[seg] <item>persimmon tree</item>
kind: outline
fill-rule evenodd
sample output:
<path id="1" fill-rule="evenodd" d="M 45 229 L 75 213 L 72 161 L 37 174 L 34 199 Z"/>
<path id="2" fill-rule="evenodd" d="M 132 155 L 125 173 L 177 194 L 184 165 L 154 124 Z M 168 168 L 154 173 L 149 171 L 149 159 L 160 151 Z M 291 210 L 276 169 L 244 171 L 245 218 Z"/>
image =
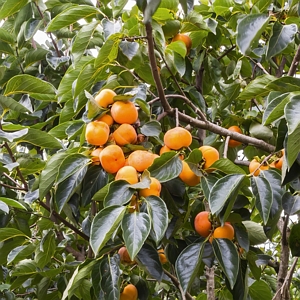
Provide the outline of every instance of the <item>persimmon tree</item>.
<path id="1" fill-rule="evenodd" d="M 118 299 L 128 293 L 135 299 L 166 299 L 299 299 L 299 279 L 300 228 L 297 215 L 300 211 L 300 81 L 298 77 L 300 56 L 299 21 L 300 1 L 248 0 L 183 1 L 179 0 L 94 1 L 88 0 L 0 0 L 0 75 L 1 139 L 0 252 L 0 299 Z M 187 145 L 185 136 L 177 138 L 180 148 L 165 146 L 165 133 L 176 127 L 189 132 L 192 138 Z M 107 159 L 112 145 L 125 157 L 118 167 L 143 163 L 143 169 L 128 168 L 116 177 L 115 161 Z M 121 120 L 110 116 L 111 108 L 117 101 L 122 108 L 127 103 L 133 103 L 138 116 L 131 123 L 132 113 L 120 108 Z M 202 235 L 195 231 L 195 217 L 204 210 L 206 218 L 206 233 Z M 218 156 L 211 165 L 206 166 L 213 152 L 204 152 L 202 145 L 216 148 Z M 97 94 L 106 89 L 113 98 L 101 103 Z M 126 129 L 118 131 L 122 122 L 130 123 L 131 137 L 129 141 Z M 95 129 L 105 130 L 107 136 L 93 134 Z M 231 234 L 222 236 L 225 227 L 230 227 Z M 40 40 L 41 33 L 48 37 L 44 44 Z"/>

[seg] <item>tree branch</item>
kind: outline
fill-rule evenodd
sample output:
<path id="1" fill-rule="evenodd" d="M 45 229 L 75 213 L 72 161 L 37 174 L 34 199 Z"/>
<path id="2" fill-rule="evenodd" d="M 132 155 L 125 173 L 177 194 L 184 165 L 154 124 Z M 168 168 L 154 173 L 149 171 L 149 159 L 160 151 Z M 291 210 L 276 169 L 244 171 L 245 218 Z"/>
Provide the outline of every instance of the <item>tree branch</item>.
<path id="1" fill-rule="evenodd" d="M 296 74 L 300 59 L 300 45 L 299 45 L 296 53 L 294 57 L 291 65 L 287 75 L 290 76 L 294 76 Z"/>
<path id="2" fill-rule="evenodd" d="M 148 51 L 151 67 L 153 77 L 156 84 L 157 89 L 160 100 L 163 107 L 166 112 L 168 112 L 172 110 L 172 109 L 167 100 L 165 96 L 163 88 L 158 71 L 156 61 L 154 49 L 154 43 L 152 31 L 152 26 L 149 22 L 145 24 L 147 36 L 148 46 Z"/>
<path id="3" fill-rule="evenodd" d="M 214 271 L 214 267 L 210 268 L 206 267 L 206 273 L 207 283 L 206 287 L 207 295 L 207 300 L 215 300 L 215 286 L 214 277 L 215 273 Z"/>
<path id="4" fill-rule="evenodd" d="M 88 241 L 89 241 L 89 237 L 69 222 L 63 218 L 60 214 L 53 210 L 51 211 L 50 207 L 46 204 L 40 200 L 39 203 L 41 206 L 47 210 L 61 222 L 69 228 L 71 229 L 85 240 Z"/>

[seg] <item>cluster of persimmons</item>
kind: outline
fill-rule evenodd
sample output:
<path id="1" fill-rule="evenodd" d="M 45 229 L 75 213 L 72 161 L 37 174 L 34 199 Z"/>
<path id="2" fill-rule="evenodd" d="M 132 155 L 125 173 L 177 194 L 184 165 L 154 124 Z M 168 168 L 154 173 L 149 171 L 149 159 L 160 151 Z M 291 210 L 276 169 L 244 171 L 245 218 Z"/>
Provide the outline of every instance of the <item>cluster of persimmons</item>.
<path id="1" fill-rule="evenodd" d="M 167 131 L 164 135 L 164 143 L 160 149 L 159 154 L 154 153 L 145 149 L 129 151 L 127 146 L 137 144 L 144 140 L 145 136 L 137 133 L 138 109 L 133 102 L 126 100 L 115 100 L 116 93 L 110 89 L 102 89 L 94 98 L 95 102 L 105 111 L 97 119 L 87 124 L 86 128 L 85 137 L 88 144 L 93 145 L 94 148 L 91 153 L 91 157 L 93 164 L 101 165 L 106 172 L 112 174 L 115 180 L 124 180 L 131 184 L 137 184 L 140 180 L 141 174 L 153 164 L 154 160 L 165 152 L 173 151 L 177 151 L 182 163 L 182 170 L 178 177 L 187 185 L 192 186 L 199 185 L 201 177 L 193 172 L 188 164 L 184 159 L 184 150 L 189 149 L 192 142 L 192 135 L 187 129 L 178 126 Z M 222 226 L 217 222 L 213 221 L 209 212 L 203 211 L 195 216 L 194 225 L 195 231 L 203 237 L 208 238 L 211 243 L 214 238 L 226 238 L 232 240 L 234 239 L 234 228 L 228 221 Z M 161 190 L 161 183 L 154 177 L 150 177 L 151 182 L 149 188 L 140 188 L 132 198 L 129 205 L 129 212 L 139 211 L 139 205 L 141 197 L 156 196 L 160 196 Z M 210 166 L 219 159 L 219 151 L 213 147 L 205 145 L 199 148 L 202 154 L 202 160 L 199 164 L 200 169 L 204 172 L 209 173 L 214 170 Z M 127 299 L 127 293 L 134 296 L 132 299 L 137 299 L 137 290 L 134 285 L 129 284 L 123 289 L 120 299 Z M 119 249 L 119 254 L 121 262 L 126 265 L 135 264 L 131 259 L 125 246 Z M 264 165 L 255 159 L 250 164 L 249 169 L 252 174 L 257 176 Z M 163 249 L 158 249 L 159 258 L 162 264 L 167 263 L 167 259 Z M 230 138 L 228 147 L 238 147 L 241 143 Z M 278 158 L 274 163 L 274 167 L 281 168 L 282 160 Z M 230 130 L 242 133 L 241 129 L 237 126 L 232 126 L 228 129 Z"/>

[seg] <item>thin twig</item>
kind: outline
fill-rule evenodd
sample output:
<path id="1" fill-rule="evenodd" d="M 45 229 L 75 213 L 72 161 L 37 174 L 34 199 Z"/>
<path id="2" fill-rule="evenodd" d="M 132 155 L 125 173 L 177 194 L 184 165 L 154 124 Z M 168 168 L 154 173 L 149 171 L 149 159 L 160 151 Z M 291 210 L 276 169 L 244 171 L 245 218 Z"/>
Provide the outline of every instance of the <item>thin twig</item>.
<path id="1" fill-rule="evenodd" d="M 294 57 L 291 65 L 287 75 L 290 76 L 294 76 L 296 74 L 300 59 L 300 45 L 299 45 L 296 53 Z"/>
<path id="2" fill-rule="evenodd" d="M 1 174 L 4 176 L 14 183 L 17 187 L 22 188 L 23 188 L 21 185 L 10 176 L 6 173 L 4 172 Z"/>
<path id="3" fill-rule="evenodd" d="M 14 190 L 20 190 L 27 191 L 25 188 L 21 187 L 17 187 L 13 186 L 0 182 L 0 185 L 7 188 Z"/>
<path id="4" fill-rule="evenodd" d="M 179 125 L 178 110 L 178 108 L 175 108 L 175 126 L 178 127 Z"/>
<path id="5" fill-rule="evenodd" d="M 228 147 L 229 147 L 230 136 L 227 136 L 225 142 L 223 154 L 224 159 L 225 158 L 227 158 Z"/>
<path id="6" fill-rule="evenodd" d="M 233 50 L 236 48 L 236 45 L 232 45 L 232 47 L 228 49 L 217 58 L 217 60 L 220 60 Z"/>
<path id="7" fill-rule="evenodd" d="M 247 58 L 248 58 L 258 67 L 262 70 L 265 74 L 270 75 L 268 71 L 260 64 L 262 63 L 257 62 L 250 57 L 248 55 Z"/>

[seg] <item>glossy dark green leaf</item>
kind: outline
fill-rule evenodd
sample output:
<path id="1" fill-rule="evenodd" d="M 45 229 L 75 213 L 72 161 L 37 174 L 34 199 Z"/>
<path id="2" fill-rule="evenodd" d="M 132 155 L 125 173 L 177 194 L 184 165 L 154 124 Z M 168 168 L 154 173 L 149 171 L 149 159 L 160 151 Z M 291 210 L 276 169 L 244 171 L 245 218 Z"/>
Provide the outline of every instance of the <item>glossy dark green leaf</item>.
<path id="1" fill-rule="evenodd" d="M 40 48 L 36 49 L 32 49 L 27 52 L 25 56 L 25 65 L 28 66 L 32 65 L 33 63 L 38 62 L 42 60 L 45 60 L 46 56 L 49 51 L 50 50 L 42 49 L 44 48 Z"/>
<path id="2" fill-rule="evenodd" d="M 165 232 L 166 232 L 169 222 L 168 215 L 168 211 L 165 203 L 161 198 L 154 196 L 150 196 L 146 198 L 147 210 L 150 217 L 153 231 L 153 234 L 151 231 L 151 235 L 155 242 L 158 244 L 164 236 Z"/>
<path id="3" fill-rule="evenodd" d="M 87 166 L 85 165 L 79 169 L 72 175 L 57 185 L 56 190 L 55 196 L 55 200 L 59 213 L 61 212 L 66 204 L 70 199 L 71 197 L 76 191 L 83 180 L 87 171 Z"/>
<path id="4" fill-rule="evenodd" d="M 104 247 L 107 242 L 112 236 L 114 232 L 117 228 L 121 222 L 126 211 L 126 207 L 116 205 L 114 206 L 110 206 L 103 209 L 96 215 L 92 222 L 91 227 L 90 243 L 92 248 L 95 255 Z"/>
<path id="5" fill-rule="evenodd" d="M 291 251 L 291 253 L 293 257 L 295 256 L 299 257 L 300 255 L 300 223 L 296 223 L 298 224 L 294 224 L 291 228 L 291 230 L 289 238 L 289 244 Z"/>
<path id="6" fill-rule="evenodd" d="M 214 239 L 212 243 L 214 253 L 219 263 L 229 282 L 231 288 L 232 290 L 234 286 L 236 281 L 239 269 L 239 256 L 236 248 L 232 241 L 225 239 L 217 238 L 219 239 Z"/>
<path id="7" fill-rule="evenodd" d="M 147 136 L 152 136 L 159 137 L 160 133 L 162 132 L 161 125 L 159 122 L 155 121 L 150 121 L 148 122 L 147 122 L 142 126 L 140 128 L 141 133 Z"/>
<path id="8" fill-rule="evenodd" d="M 265 224 L 267 223 L 273 201 L 272 187 L 267 179 L 262 177 L 255 176 L 251 178 L 251 186 L 256 200 L 255 204 L 264 223 Z"/>
<path id="9" fill-rule="evenodd" d="M 246 172 L 241 168 L 235 164 L 230 160 L 226 158 L 221 158 L 215 162 L 211 167 L 212 169 L 216 169 L 226 174 L 245 174 Z"/>
<path id="10" fill-rule="evenodd" d="M 90 24 L 83 25 L 82 27 L 76 35 L 76 36 L 72 44 L 72 49 L 71 47 L 72 55 L 72 59 L 75 66 L 77 66 L 77 64 L 80 60 L 81 58 L 84 54 L 88 47 L 90 41 L 93 37 L 93 34 L 96 29 L 97 25 L 98 27 L 98 23 L 96 20 L 95 22 L 91 22 Z"/>
<path id="11" fill-rule="evenodd" d="M 33 76 L 25 74 L 17 75 L 10 79 L 7 84 L 5 90 L 4 95 L 7 96 L 14 94 L 22 94 L 27 93 L 32 97 L 39 100 L 50 101 L 55 101 L 56 97 L 56 91 L 53 85 L 50 83 Z"/>
<path id="12" fill-rule="evenodd" d="M 83 206 L 87 205 L 91 202 L 93 197 L 95 193 L 105 186 L 108 182 L 108 174 L 101 167 L 94 165 L 96 166 L 91 166 L 88 170 L 84 178 L 83 183 L 81 195 L 81 201 Z"/>
<path id="13" fill-rule="evenodd" d="M 243 223 L 235 223 L 237 224 L 232 224 L 234 227 L 235 232 L 235 236 L 236 240 L 241 248 L 243 248 L 247 253 L 249 250 L 250 245 L 248 233 L 245 226 L 244 227 Z"/>
<path id="14" fill-rule="evenodd" d="M 49 51 L 46 55 L 46 61 L 48 62 L 49 66 L 55 70 L 56 70 L 62 65 L 68 62 L 70 58 L 67 56 L 61 55 L 57 55 L 57 53 L 55 52 Z"/>
<path id="15" fill-rule="evenodd" d="M 31 256 L 34 251 L 35 251 L 36 247 L 37 246 L 33 243 L 30 243 L 30 244 L 19 246 L 14 249 L 8 254 L 7 259 L 7 264 L 16 263 Z"/>
<path id="16" fill-rule="evenodd" d="M 12 98 L 10 97 L 6 97 L 2 95 L 0 95 L 0 104 L 3 109 L 8 109 L 16 111 L 22 113 L 30 113 L 30 111 L 24 106 L 23 105 Z"/>
<path id="17" fill-rule="evenodd" d="M 19 164 L 20 171 L 22 172 L 23 176 L 26 176 L 32 174 L 37 173 L 43 169 L 45 165 L 45 161 L 43 161 L 40 157 L 28 155 L 29 156 L 25 155 L 17 159 L 17 163 Z"/>
<path id="18" fill-rule="evenodd" d="M 160 262 L 157 250 L 150 245 L 146 243 L 145 243 L 140 250 L 137 255 L 137 257 L 138 263 L 142 265 L 152 277 L 160 282 L 163 278 L 164 273 L 163 270 L 162 266 Z"/>
<path id="19" fill-rule="evenodd" d="M 11 207 L 17 208 L 23 210 L 27 210 L 25 206 L 20 202 L 19 202 L 16 200 L 4 197 L 0 197 L 0 201 L 4 202 L 6 204 Z"/>
<path id="20" fill-rule="evenodd" d="M 214 185 L 211 190 L 211 192 L 208 200 L 212 215 L 213 214 L 218 214 L 223 208 L 226 202 L 229 197 L 235 199 L 237 195 L 237 193 L 245 177 L 244 175 L 233 174 L 229 174 L 218 180 Z"/>
<path id="21" fill-rule="evenodd" d="M 35 261 L 37 265 L 40 269 L 43 269 L 51 260 L 56 250 L 56 241 L 55 243 L 56 238 L 54 232 L 50 231 L 43 237 L 43 238 L 39 247 L 36 248 L 35 259 Z"/>
<path id="22" fill-rule="evenodd" d="M 8 228 L 9 227 L 5 228 L 0 228 L 0 242 L 3 242 L 9 239 L 11 239 L 17 237 L 27 237 L 23 232 L 17 229 L 13 228 Z"/>
<path id="23" fill-rule="evenodd" d="M 210 194 L 211 190 L 214 185 L 219 179 L 219 178 L 211 174 L 210 174 L 207 176 L 202 177 L 200 182 L 202 190 L 203 190 L 204 195 L 206 199 L 209 199 Z"/>
<path id="24" fill-rule="evenodd" d="M 150 232 L 151 228 L 151 220 L 148 214 L 143 212 L 139 212 L 135 211 L 136 212 L 126 214 L 123 219 L 121 225 L 123 233 L 123 238 L 130 257 L 133 260 L 142 247 Z"/>
<path id="25" fill-rule="evenodd" d="M 282 200 L 282 204 L 285 214 L 292 215 L 299 213 L 300 209 L 300 196 L 298 195 L 293 195 L 288 192 L 287 192 L 283 195 Z"/>
<path id="26" fill-rule="evenodd" d="M 268 87 L 268 84 L 273 83 L 271 82 L 276 81 L 277 78 L 271 75 L 263 75 L 257 77 L 247 85 L 243 91 L 242 91 L 238 97 L 240 99 L 244 100 L 251 99 L 255 97 L 261 97 L 266 96 L 271 88 Z"/>
<path id="27" fill-rule="evenodd" d="M 246 16 L 238 23 L 237 30 L 237 44 L 242 54 L 246 55 L 250 54 L 253 49 L 253 46 L 258 43 L 258 41 L 269 22 L 269 16 L 265 14 L 251 14 Z"/>
<path id="28" fill-rule="evenodd" d="M 62 162 L 69 154 L 65 152 L 58 152 L 51 157 L 42 171 L 40 175 L 39 184 L 39 195 L 40 199 L 43 199 L 44 197 L 54 184 L 58 171 L 59 167 Z"/>
<path id="29" fill-rule="evenodd" d="M 178 154 L 172 151 L 173 152 L 168 152 L 164 153 L 159 157 L 155 159 L 153 163 L 148 169 L 152 177 L 154 177 L 160 181 L 161 182 L 165 182 L 177 177 L 180 173 L 182 169 L 182 163 L 178 156 Z"/>
<path id="30" fill-rule="evenodd" d="M 120 268 L 120 260 L 119 255 L 115 255 L 113 256 L 105 256 L 101 261 L 100 268 L 101 280 L 100 284 L 101 288 L 104 293 L 105 297 L 105 299 L 110 300 L 112 300 L 119 299 L 120 295 L 120 277 L 121 273 Z"/>
<path id="31" fill-rule="evenodd" d="M 103 45 L 100 50 L 94 64 L 95 68 L 98 68 L 116 59 L 118 52 L 119 45 L 120 41 L 119 40 L 109 39 L 103 44 Z"/>
<path id="32" fill-rule="evenodd" d="M 55 149 L 62 149 L 63 147 L 62 143 L 51 135 L 44 131 L 37 129 L 32 128 L 28 128 L 28 133 L 17 140 L 19 142 L 25 142 L 38 146 L 42 148 Z"/>
<path id="33" fill-rule="evenodd" d="M 290 101 L 290 93 L 285 93 L 276 97 L 269 103 L 264 112 L 262 121 L 263 125 L 268 125 L 280 118 L 281 118 L 284 112 L 284 108 L 286 104 Z"/>
<path id="34" fill-rule="evenodd" d="M 153 0 L 150 2 L 147 1 L 147 5 L 145 6 L 144 13 L 144 23 L 150 23 L 153 15 L 157 9 L 161 1 L 159 0 Z"/>
<path id="35" fill-rule="evenodd" d="M 0 10 L 0 18 L 1 20 L 6 18 L 11 15 L 17 12 L 28 3 L 28 0 L 12 0 L 8 1 L 5 1 L 2 5 L 2 6 Z"/>
<path id="36" fill-rule="evenodd" d="M 65 158 L 64 158 L 59 167 L 56 179 L 56 185 L 60 183 L 87 165 L 90 161 L 90 159 L 86 156 L 82 154 L 77 153 L 69 155 Z"/>
<path id="37" fill-rule="evenodd" d="M 139 44 L 136 42 L 122 41 L 119 46 L 123 54 L 130 60 L 137 54 L 139 48 Z"/>
<path id="38" fill-rule="evenodd" d="M 24 31 L 24 36 L 26 41 L 30 40 L 35 34 L 38 30 L 42 24 L 42 21 L 38 19 L 31 19 L 27 21 L 26 24 Z"/>
<path id="39" fill-rule="evenodd" d="M 268 44 L 267 55 L 265 57 L 270 58 L 279 54 L 293 41 L 297 32 L 298 28 L 296 24 L 283 25 L 279 22 L 275 22 L 273 26 L 272 34 Z"/>
<path id="40" fill-rule="evenodd" d="M 92 6 L 84 5 L 75 5 L 77 6 L 72 6 L 60 13 L 51 20 L 46 29 L 47 32 L 49 32 L 57 30 L 74 23 L 81 19 L 94 16 L 100 11 L 98 9 Z"/>
<path id="41" fill-rule="evenodd" d="M 256 281 L 249 286 L 249 294 L 253 300 L 258 300 L 262 299 L 271 300 L 273 297 L 270 287 L 264 280 L 258 280 L 260 281 Z"/>
<path id="42" fill-rule="evenodd" d="M 202 152 L 197 148 L 196 148 L 192 150 L 189 155 L 185 160 L 188 164 L 190 168 L 195 174 L 199 176 L 203 175 L 201 171 L 199 169 L 199 163 L 201 162 L 202 158 Z"/>
<path id="43" fill-rule="evenodd" d="M 13 273 L 12 271 L 12 276 L 21 276 L 28 275 L 32 276 L 36 274 L 38 272 L 36 263 L 33 260 L 29 259 L 25 259 L 17 264 L 14 268 Z"/>
<path id="44" fill-rule="evenodd" d="M 223 15 L 227 13 L 233 8 L 234 4 L 235 3 L 231 0 L 215 0 L 213 4 L 213 8 L 216 14 L 219 15 Z"/>
<path id="45" fill-rule="evenodd" d="M 202 261 L 202 256 L 204 247 L 204 243 L 199 243 L 195 244 L 192 244 L 187 247 L 181 252 L 176 261 L 175 266 L 176 273 L 181 286 L 184 292 L 188 291 L 189 288 L 193 280 L 197 274 L 199 268 Z"/>
<path id="46" fill-rule="evenodd" d="M 295 77 L 287 76 L 283 76 L 285 77 L 277 78 L 277 79 L 272 81 L 267 84 L 266 88 L 270 90 L 279 91 L 283 93 L 287 92 L 291 92 L 300 91 L 300 79 Z"/>
<path id="47" fill-rule="evenodd" d="M 9 44 L 14 44 L 15 40 L 15 37 L 5 29 L 1 27 L 0 30 L 0 40 Z"/>

